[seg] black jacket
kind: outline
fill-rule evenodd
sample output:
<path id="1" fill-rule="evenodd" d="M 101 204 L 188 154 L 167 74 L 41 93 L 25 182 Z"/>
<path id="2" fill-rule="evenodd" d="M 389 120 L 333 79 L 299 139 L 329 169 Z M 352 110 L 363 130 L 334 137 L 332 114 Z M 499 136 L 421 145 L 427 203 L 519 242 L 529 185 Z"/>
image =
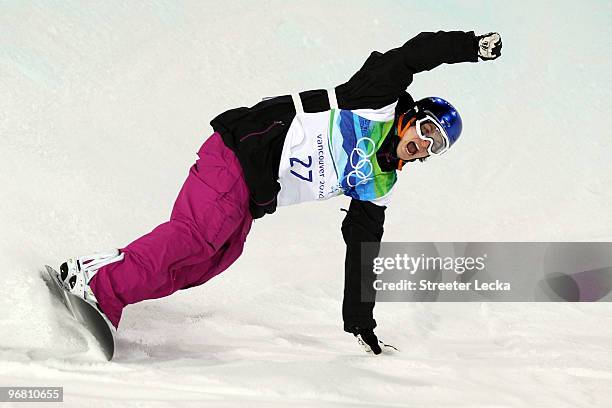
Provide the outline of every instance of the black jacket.
<path id="1" fill-rule="evenodd" d="M 444 63 L 477 62 L 477 40 L 473 32 L 440 32 L 434 33 L 421 33 L 407 42 L 401 47 L 382 53 L 373 51 L 359 71 L 345 83 L 335 87 L 338 106 L 342 109 L 377 109 L 398 101 L 398 110 L 409 108 L 412 99 L 405 91 L 416 73 L 432 69 Z M 291 95 L 286 95 L 263 101 L 249 108 L 243 107 L 229 110 L 219 115 L 210 122 L 213 129 L 220 133 L 226 145 L 235 152 L 242 166 L 251 197 L 251 211 L 253 218 L 259 218 L 276 210 L 276 196 L 281 188 L 277 180 L 281 154 L 286 134 L 296 114 Z M 305 112 L 322 112 L 330 109 L 327 92 L 321 89 L 300 93 Z"/>
<path id="2" fill-rule="evenodd" d="M 353 199 L 342 224 L 342 233 L 346 246 L 344 294 L 342 310 L 345 331 L 355 333 L 357 328 L 366 329 L 372 329 L 377 326 L 373 316 L 374 301 L 362 301 L 362 298 L 375 299 L 375 292 L 373 286 L 375 276 L 372 270 L 374 256 L 369 252 L 362 257 L 361 243 L 366 242 L 380 243 L 382 239 L 386 207 L 377 205 L 370 202 Z"/>
<path id="3" fill-rule="evenodd" d="M 421 33 L 407 42 L 401 47 L 382 53 L 373 51 L 359 71 L 345 83 L 335 87 L 338 108 L 348 110 L 381 108 L 398 101 L 396 114 L 410 109 L 414 103 L 412 97 L 405 91 L 416 73 L 432 69 L 444 63 L 477 62 L 478 45 L 474 32 L 434 32 Z M 220 133 L 226 145 L 235 152 L 241 164 L 250 193 L 250 207 L 253 218 L 259 218 L 276 210 L 276 197 L 279 191 L 278 172 L 285 137 L 296 112 L 291 96 L 287 95 L 263 101 L 249 108 L 243 107 L 224 112 L 211 121 L 212 128 Z M 372 265 L 372 259 L 361 259 L 361 242 L 380 242 L 382 238 L 385 207 L 353 199 L 342 225 L 342 233 L 347 247 L 345 263 L 345 286 L 343 308 L 344 329 L 352 333 L 358 328 L 373 328 L 377 325 L 373 317 L 374 302 L 361 302 L 362 291 L 372 291 L 373 273 L 361 275 L 361 263 Z M 324 89 L 300 92 L 304 112 L 322 112 L 330 109 L 327 93 Z"/>

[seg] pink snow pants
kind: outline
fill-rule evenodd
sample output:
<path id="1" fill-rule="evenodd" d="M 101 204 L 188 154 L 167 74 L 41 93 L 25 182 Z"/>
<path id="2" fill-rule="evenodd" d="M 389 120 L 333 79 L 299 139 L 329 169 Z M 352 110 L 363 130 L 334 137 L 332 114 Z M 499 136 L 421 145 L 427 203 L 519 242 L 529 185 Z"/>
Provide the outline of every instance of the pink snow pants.
<path id="1" fill-rule="evenodd" d="M 144 300 L 167 296 L 178 290 L 200 285 L 228 268 L 242 253 L 245 240 L 252 224 L 252 218 L 249 211 L 249 191 L 240 165 L 234 153 L 223 142 L 219 133 L 214 133 L 202 146 L 198 153 L 199 158 L 191 168 L 188 176 L 176 200 L 169 221 L 162 224 L 149 233 L 139 238 L 121 250 L 125 255 L 123 260 L 101 268 L 89 283 L 102 309 L 114 326 L 118 326 L 124 306 Z"/>

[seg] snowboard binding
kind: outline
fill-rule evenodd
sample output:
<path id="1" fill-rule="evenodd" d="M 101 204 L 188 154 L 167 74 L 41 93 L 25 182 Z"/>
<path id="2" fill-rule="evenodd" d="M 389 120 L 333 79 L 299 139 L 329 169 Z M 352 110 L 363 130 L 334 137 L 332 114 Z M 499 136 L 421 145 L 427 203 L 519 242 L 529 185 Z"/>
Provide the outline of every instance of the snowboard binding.
<path id="1" fill-rule="evenodd" d="M 100 268 L 115 262 L 123 260 L 124 254 L 117 249 L 108 251 L 69 259 L 60 265 L 59 278 L 62 284 L 67 291 L 91 303 L 97 304 L 98 303 L 93 292 L 88 284 Z"/>

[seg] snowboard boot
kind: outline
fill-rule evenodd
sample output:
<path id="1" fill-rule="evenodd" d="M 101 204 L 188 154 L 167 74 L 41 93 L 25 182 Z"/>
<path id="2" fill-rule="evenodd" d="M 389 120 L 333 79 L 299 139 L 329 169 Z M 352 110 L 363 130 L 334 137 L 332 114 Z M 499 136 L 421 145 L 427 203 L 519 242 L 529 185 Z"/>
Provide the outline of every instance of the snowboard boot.
<path id="1" fill-rule="evenodd" d="M 99 309 L 98 303 L 93 292 L 88 284 L 101 267 L 123 260 L 124 254 L 117 249 L 69 259 L 60 265 L 60 279 L 65 288 L 71 293 L 93 304 Z"/>

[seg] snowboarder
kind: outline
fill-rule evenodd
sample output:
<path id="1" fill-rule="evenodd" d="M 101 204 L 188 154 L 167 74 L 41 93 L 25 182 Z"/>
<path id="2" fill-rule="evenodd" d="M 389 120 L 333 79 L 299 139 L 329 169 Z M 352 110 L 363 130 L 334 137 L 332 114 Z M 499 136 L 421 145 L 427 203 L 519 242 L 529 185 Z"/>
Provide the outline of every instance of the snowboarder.
<path id="1" fill-rule="evenodd" d="M 416 101 L 405 91 L 416 73 L 432 69 L 444 63 L 474 62 L 497 59 L 501 54 L 501 36 L 495 33 L 477 36 L 472 32 L 441 32 L 423 32 L 399 47 L 384 53 L 373 51 L 359 71 L 346 82 L 330 90 L 314 90 L 266 99 L 250 108 L 242 107 L 223 112 L 210 122 L 215 132 L 203 144 L 175 203 L 169 220 L 123 248 L 103 253 L 69 259 L 60 266 L 61 280 L 67 289 L 98 306 L 114 326 L 118 327 L 123 307 L 144 300 L 167 296 L 178 290 L 201 285 L 227 268 L 240 256 L 253 220 L 274 212 L 277 207 L 312 200 L 322 200 L 343 194 L 353 198 L 342 224 L 342 234 L 346 245 L 344 298 L 342 308 L 345 331 L 353 334 L 376 354 L 381 352 L 379 341 L 374 333 L 373 302 L 361 302 L 362 279 L 360 268 L 361 242 L 380 242 L 383 234 L 384 214 L 397 179 L 397 173 L 405 164 L 443 154 L 461 135 L 462 122 L 457 110 L 442 98 L 430 97 Z"/>

